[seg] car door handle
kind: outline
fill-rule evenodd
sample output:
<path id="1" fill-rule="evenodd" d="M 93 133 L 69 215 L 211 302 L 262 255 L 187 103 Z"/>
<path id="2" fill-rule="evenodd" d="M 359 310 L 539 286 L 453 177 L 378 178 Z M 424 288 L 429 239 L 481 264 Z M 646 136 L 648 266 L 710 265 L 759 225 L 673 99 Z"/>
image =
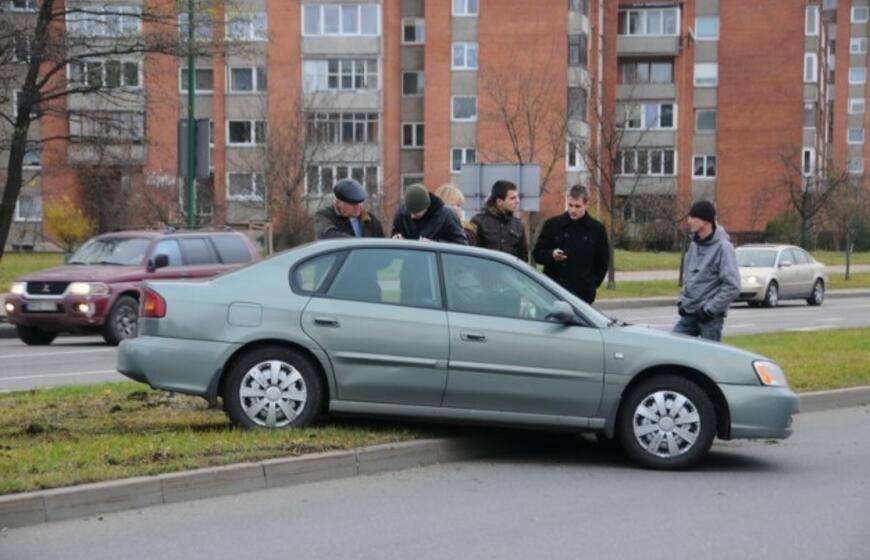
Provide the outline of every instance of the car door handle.
<path id="1" fill-rule="evenodd" d="M 459 337 L 463 340 L 473 342 L 486 342 L 486 336 L 480 333 L 470 332 L 461 332 Z"/>
<path id="2" fill-rule="evenodd" d="M 331 327 L 335 328 L 340 326 L 339 321 L 333 318 L 325 317 L 314 317 L 314 324 L 320 326 Z"/>

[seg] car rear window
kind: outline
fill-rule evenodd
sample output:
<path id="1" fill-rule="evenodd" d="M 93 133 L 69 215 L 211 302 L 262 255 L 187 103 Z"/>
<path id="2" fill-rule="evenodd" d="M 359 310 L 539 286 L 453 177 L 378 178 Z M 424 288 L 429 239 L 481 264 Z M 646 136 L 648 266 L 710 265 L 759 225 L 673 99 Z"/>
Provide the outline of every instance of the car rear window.
<path id="1" fill-rule="evenodd" d="M 252 257 L 247 246 L 241 238 L 235 235 L 220 235 L 211 238 L 216 248 L 222 262 L 226 264 L 241 263 L 246 263 L 251 261 Z"/>
<path id="2" fill-rule="evenodd" d="M 216 262 L 212 252 L 209 247 L 207 240 L 203 238 L 179 238 L 186 265 L 194 265 L 211 264 Z"/>

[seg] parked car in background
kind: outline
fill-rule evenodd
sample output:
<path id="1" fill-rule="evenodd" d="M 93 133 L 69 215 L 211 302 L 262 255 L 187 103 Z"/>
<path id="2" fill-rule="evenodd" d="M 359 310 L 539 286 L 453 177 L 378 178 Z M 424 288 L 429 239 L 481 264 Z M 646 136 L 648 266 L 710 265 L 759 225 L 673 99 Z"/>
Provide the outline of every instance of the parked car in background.
<path id="1" fill-rule="evenodd" d="M 741 288 L 737 301 L 746 301 L 752 306 L 776 307 L 782 299 L 805 299 L 809 305 L 817 306 L 823 303 L 828 279 L 825 265 L 817 261 L 803 249 L 790 245 L 750 244 L 736 248 L 737 260 L 741 278 Z"/>
<path id="2" fill-rule="evenodd" d="M 139 309 L 139 289 L 141 280 L 210 277 L 250 262 L 259 256 L 256 247 L 244 234 L 230 230 L 162 231 L 109 232 L 88 240 L 62 266 L 30 274 L 14 281 L 5 304 L 9 322 L 16 325 L 18 337 L 28 345 L 49 345 L 59 333 L 100 333 L 107 343 L 114 345 L 136 333 Z"/>
<path id="3" fill-rule="evenodd" d="M 201 282 L 145 281 L 138 337 L 123 341 L 118 351 L 118 371 L 158 389 L 202 396 L 215 404 L 219 396 L 232 423 L 244 428 L 276 429 L 310 425 L 324 412 L 401 416 L 449 421 L 493 423 L 591 431 L 617 438 L 630 457 L 648 467 L 667 469 L 689 468 L 706 454 L 715 438 L 788 438 L 798 402 L 779 366 L 764 357 L 729 346 L 617 322 L 606 317 L 522 261 L 508 254 L 458 245 L 412 241 L 358 239 L 323 241 L 301 247 L 210 280 Z"/>

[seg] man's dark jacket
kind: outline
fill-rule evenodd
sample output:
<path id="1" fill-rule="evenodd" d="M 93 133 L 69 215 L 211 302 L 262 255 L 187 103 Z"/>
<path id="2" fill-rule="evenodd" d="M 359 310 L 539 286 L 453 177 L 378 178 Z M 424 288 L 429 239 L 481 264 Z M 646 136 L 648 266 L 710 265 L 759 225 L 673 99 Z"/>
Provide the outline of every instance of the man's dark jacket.
<path id="1" fill-rule="evenodd" d="M 467 239 L 463 228 L 456 214 L 450 209 L 436 196 L 430 193 L 430 205 L 423 217 L 418 220 L 411 219 L 410 214 L 402 204 L 396 214 L 393 224 L 392 235 L 399 234 L 406 239 L 417 239 L 424 238 L 435 241 L 467 245 Z"/>
<path id="2" fill-rule="evenodd" d="M 597 288 L 606 276 L 609 260 L 609 246 L 606 231 L 603 225 L 588 214 L 573 222 L 567 212 L 546 221 L 533 251 L 534 261 L 544 265 L 544 273 L 562 286 L 588 303 L 594 302 Z M 561 248 L 569 258 L 560 262 L 555 261 L 552 254 L 555 248 Z"/>
<path id="3" fill-rule="evenodd" d="M 511 254 L 528 263 L 528 246 L 523 225 L 519 218 L 514 217 L 512 213 L 501 212 L 493 208 L 487 208 L 473 216 L 470 222 L 476 226 L 476 246 L 495 250 Z"/>
<path id="4" fill-rule="evenodd" d="M 320 209 L 315 215 L 315 239 L 327 239 L 349 237 L 355 237 L 352 225 L 350 219 L 342 216 L 336 211 L 334 207 L 331 206 Z M 376 217 L 363 210 L 360 216 L 360 223 L 362 227 L 362 237 L 368 237 L 383 238 L 384 234 L 382 226 Z"/>

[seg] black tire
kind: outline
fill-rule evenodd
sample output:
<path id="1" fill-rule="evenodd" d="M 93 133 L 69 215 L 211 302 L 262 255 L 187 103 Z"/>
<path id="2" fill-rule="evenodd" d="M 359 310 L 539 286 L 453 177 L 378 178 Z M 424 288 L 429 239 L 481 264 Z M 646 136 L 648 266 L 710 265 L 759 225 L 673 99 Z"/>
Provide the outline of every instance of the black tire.
<path id="1" fill-rule="evenodd" d="M 224 406 L 226 414 L 235 425 L 241 428 L 273 429 L 308 426 L 317 420 L 323 407 L 324 391 L 321 379 L 315 366 L 307 357 L 292 349 L 277 345 L 257 348 L 243 355 L 230 366 L 224 385 Z M 272 373 L 270 363 L 278 363 L 277 380 Z"/>
<path id="2" fill-rule="evenodd" d="M 55 332 L 45 331 L 36 327 L 17 325 L 16 328 L 18 338 L 27 345 L 38 346 L 51 344 L 56 337 L 58 333 Z"/>
<path id="3" fill-rule="evenodd" d="M 819 306 L 823 303 L 825 295 L 825 287 L 824 283 L 822 279 L 817 279 L 814 283 L 812 291 L 810 297 L 806 298 L 807 303 L 811 306 Z"/>
<path id="4" fill-rule="evenodd" d="M 702 459 L 709 451 L 716 433 L 716 416 L 714 407 L 709 397 L 698 385 L 685 378 L 672 375 L 661 375 L 644 380 L 630 391 L 623 400 L 618 417 L 617 436 L 624 451 L 633 461 L 646 468 L 665 470 L 676 470 L 689 468 Z M 657 423 L 649 415 L 658 416 L 658 402 L 664 403 L 665 413 Z M 676 411 L 671 407 L 677 402 L 681 403 Z"/>
<path id="5" fill-rule="evenodd" d="M 136 332 L 138 320 L 139 305 L 136 299 L 130 296 L 119 296 L 107 317 L 102 330 L 102 335 L 107 344 L 112 345 L 118 345 L 122 340 L 136 336 Z"/>
<path id="6" fill-rule="evenodd" d="M 747 301 L 748 306 L 752 308 L 756 308 L 761 307 L 762 302 L 756 301 Z"/>
<path id="7" fill-rule="evenodd" d="M 779 300 L 779 296 L 778 285 L 776 281 L 771 281 L 768 285 L 766 290 L 764 299 L 762 303 L 762 307 L 773 308 L 777 307 Z"/>

